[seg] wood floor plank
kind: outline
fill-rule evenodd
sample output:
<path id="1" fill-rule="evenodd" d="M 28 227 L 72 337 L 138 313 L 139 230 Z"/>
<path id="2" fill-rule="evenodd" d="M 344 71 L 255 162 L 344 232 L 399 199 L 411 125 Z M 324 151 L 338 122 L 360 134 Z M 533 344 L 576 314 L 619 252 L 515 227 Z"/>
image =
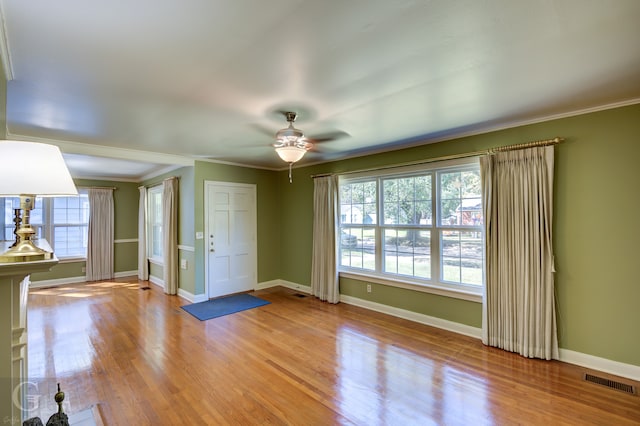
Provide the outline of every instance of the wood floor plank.
<path id="1" fill-rule="evenodd" d="M 155 286 L 143 292 L 136 278 L 110 282 L 80 284 L 48 289 L 35 289 L 30 292 L 28 318 L 30 396 L 40 404 L 32 413 L 46 419 L 56 410 L 53 398 L 58 382 L 66 394 L 65 410 L 71 414 L 98 405 L 105 425 L 263 425 L 497 425 L 512 424 L 541 425 L 640 425 L 640 398 L 583 381 L 585 369 L 564 363 L 533 360 L 482 345 L 479 340 L 348 305 L 330 305 L 309 297 L 299 298 L 290 290 L 278 287 L 253 293 L 272 304 L 203 322 L 179 308 L 186 301 L 165 295 Z M 620 378 L 637 388 L 639 383 Z"/>

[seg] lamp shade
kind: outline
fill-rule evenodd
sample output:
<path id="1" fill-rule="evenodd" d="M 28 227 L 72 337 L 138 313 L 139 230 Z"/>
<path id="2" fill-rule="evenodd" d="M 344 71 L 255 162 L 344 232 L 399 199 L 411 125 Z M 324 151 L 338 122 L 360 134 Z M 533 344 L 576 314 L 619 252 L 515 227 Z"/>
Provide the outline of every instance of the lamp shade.
<path id="1" fill-rule="evenodd" d="M 304 148 L 296 146 L 284 146 L 275 148 L 277 153 L 283 161 L 290 163 L 294 163 L 298 161 L 303 157 L 307 150 Z"/>
<path id="2" fill-rule="evenodd" d="M 47 144 L 21 141 L 12 141 L 0 140 L 0 157 L 2 164 L 0 168 L 0 196 L 15 196 L 25 194 L 41 196 L 59 196 L 78 195 L 77 190 L 60 151 L 57 146 Z"/>

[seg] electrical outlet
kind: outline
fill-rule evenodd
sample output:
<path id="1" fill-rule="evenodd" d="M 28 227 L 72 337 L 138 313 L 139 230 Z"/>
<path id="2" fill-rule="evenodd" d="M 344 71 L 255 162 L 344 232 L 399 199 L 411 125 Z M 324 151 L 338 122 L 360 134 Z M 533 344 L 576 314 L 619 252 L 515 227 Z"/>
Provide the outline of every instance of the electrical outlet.
<path id="1" fill-rule="evenodd" d="M 81 269 L 81 272 L 85 273 L 86 271 L 86 267 L 83 266 Z"/>
<path id="2" fill-rule="evenodd" d="M 367 288 L 367 293 L 371 293 L 372 292 L 372 288 L 371 284 L 367 284 L 366 290 Z"/>
<path id="3" fill-rule="evenodd" d="M 181 259 L 180 265 L 181 269 L 186 270 L 188 267 L 188 261 L 185 259 Z"/>

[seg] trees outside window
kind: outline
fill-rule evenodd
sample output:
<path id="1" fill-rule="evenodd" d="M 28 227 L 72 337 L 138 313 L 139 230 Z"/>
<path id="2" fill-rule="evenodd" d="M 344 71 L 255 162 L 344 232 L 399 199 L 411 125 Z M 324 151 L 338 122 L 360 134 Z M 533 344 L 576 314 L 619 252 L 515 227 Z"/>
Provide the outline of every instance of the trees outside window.
<path id="1" fill-rule="evenodd" d="M 479 291 L 483 281 L 483 221 L 479 166 L 477 160 L 472 163 L 467 160 L 462 162 L 397 169 L 392 173 L 376 175 L 372 173 L 341 179 L 339 196 L 340 200 L 340 229 L 339 250 L 341 271 L 371 275 L 406 281 L 418 285 L 444 284 L 450 286 L 461 286 Z"/>

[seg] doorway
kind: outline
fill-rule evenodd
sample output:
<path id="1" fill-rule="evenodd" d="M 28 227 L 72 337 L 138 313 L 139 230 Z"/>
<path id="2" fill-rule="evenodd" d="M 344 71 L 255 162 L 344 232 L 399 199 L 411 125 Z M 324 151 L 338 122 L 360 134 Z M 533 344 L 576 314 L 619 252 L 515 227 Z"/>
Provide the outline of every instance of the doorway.
<path id="1" fill-rule="evenodd" d="M 209 298 L 253 290 L 257 283 L 256 186 L 252 184 L 242 184 L 223 182 L 205 181 L 205 248 L 206 252 L 205 271 L 207 294 Z"/>

